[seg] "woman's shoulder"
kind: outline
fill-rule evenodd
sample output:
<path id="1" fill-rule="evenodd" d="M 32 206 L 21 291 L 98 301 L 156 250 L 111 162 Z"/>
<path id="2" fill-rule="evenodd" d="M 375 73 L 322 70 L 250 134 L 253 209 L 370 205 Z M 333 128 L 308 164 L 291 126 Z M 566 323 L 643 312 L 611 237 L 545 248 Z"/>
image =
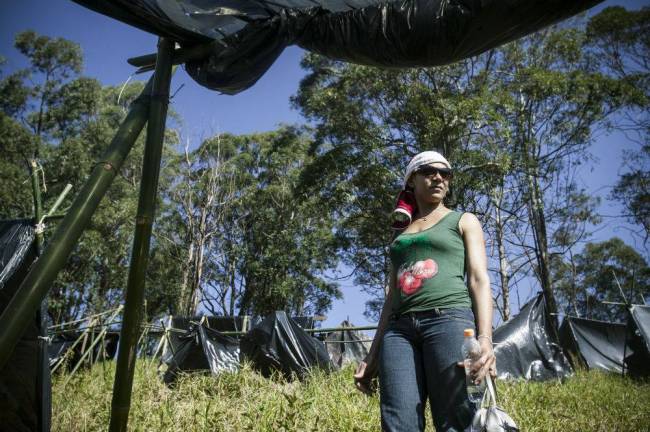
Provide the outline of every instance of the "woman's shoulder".
<path id="1" fill-rule="evenodd" d="M 477 229 L 482 230 L 481 224 L 477 216 L 470 212 L 460 212 L 458 223 L 458 227 L 461 234 L 465 231 L 470 230 Z"/>

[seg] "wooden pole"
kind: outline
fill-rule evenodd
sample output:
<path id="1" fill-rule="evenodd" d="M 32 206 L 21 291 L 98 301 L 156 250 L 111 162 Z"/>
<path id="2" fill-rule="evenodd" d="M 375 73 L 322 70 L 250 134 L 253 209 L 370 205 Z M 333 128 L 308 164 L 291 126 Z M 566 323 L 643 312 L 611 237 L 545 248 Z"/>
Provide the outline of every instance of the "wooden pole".
<path id="1" fill-rule="evenodd" d="M 136 351 L 144 297 L 144 287 L 157 194 L 159 176 L 172 70 L 172 53 L 174 44 L 169 38 L 159 38 L 158 50 L 147 129 L 147 136 L 143 162 L 143 168 L 133 245 L 127 285 L 127 289 L 116 370 L 109 430 L 113 432 L 127 431 L 127 426 L 136 356 Z"/>

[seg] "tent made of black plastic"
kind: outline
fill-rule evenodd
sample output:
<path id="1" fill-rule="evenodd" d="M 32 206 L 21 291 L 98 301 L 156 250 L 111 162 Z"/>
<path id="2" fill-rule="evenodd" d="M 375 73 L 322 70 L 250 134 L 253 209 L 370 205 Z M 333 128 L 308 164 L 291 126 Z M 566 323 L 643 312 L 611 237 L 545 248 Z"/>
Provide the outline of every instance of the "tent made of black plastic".
<path id="1" fill-rule="evenodd" d="M 265 72 L 288 45 L 296 44 L 306 49 L 332 58 L 361 64 L 385 67 L 405 67 L 441 65 L 479 54 L 576 14 L 596 4 L 602 0 L 469 0 L 461 1 L 433 0 L 111 0 L 74 0 L 81 5 L 149 32 L 172 39 L 188 50 L 200 46 L 208 46 L 185 63 L 188 73 L 201 85 L 226 93 L 235 94 L 253 85 Z"/>
<path id="2" fill-rule="evenodd" d="M 175 381 L 179 373 L 211 371 L 215 375 L 225 371 L 233 372 L 239 370 L 240 360 L 240 352 L 239 343 L 237 339 L 222 334 L 223 331 L 240 331 L 245 324 L 245 320 L 241 317 L 206 317 L 202 318 L 170 317 L 165 328 L 164 339 L 164 346 L 159 370 L 165 383 L 171 383 Z"/>
<path id="3" fill-rule="evenodd" d="M 180 373 L 200 372 L 205 373 L 209 371 L 216 375 L 224 371 L 237 371 L 240 366 L 240 339 L 223 334 L 226 332 L 249 333 L 256 328 L 255 334 L 260 335 L 259 325 L 272 318 L 275 314 L 265 320 L 258 317 L 240 316 L 235 317 L 215 316 L 189 317 L 170 316 L 166 319 L 162 343 L 161 363 L 159 369 L 165 383 L 172 383 Z M 302 364 L 312 366 L 310 342 L 306 344 L 304 338 L 312 339 L 303 330 L 313 328 L 315 317 L 296 317 L 290 319 L 290 331 L 301 335 L 291 334 L 286 353 L 278 353 L 281 357 L 291 360 L 285 364 L 275 363 L 279 370 L 286 371 L 302 372 L 302 368 L 295 365 Z M 259 369 L 265 369 L 270 363 L 261 356 L 255 356 Z M 271 349 L 276 354 L 275 348 L 262 344 L 260 350 Z M 304 362 L 294 360 L 294 353 Z"/>
<path id="4" fill-rule="evenodd" d="M 497 368 L 498 378 L 504 379 L 515 378 L 538 381 L 555 378 L 564 378 L 572 373 L 572 368 L 561 347 L 556 333 L 553 329 L 546 311 L 544 298 L 542 292 L 539 295 L 525 304 L 517 315 L 496 329 L 493 336 L 493 340 L 495 344 L 495 354 L 497 358 Z"/>
<path id="5" fill-rule="evenodd" d="M 600 321 L 566 316 L 560 328 L 560 338 L 562 346 L 569 355 L 572 361 L 589 368 L 621 373 L 624 367 L 624 357 L 633 354 L 632 348 L 626 344 L 626 324 Z"/>
<path id="6" fill-rule="evenodd" d="M 47 356 L 47 350 L 41 318 L 41 312 L 37 312 L 30 321 L 7 363 L 0 371 L 0 429 L 15 431 L 49 431 L 51 398 L 50 377 Z M 4 311 L 36 257 L 36 249 L 34 245 L 34 232 L 31 221 L 25 220 L 0 222 L 0 314 Z"/>
<path id="7" fill-rule="evenodd" d="M 340 368 L 350 363 L 357 363 L 365 359 L 370 349 L 370 342 L 369 337 L 361 332 L 352 329 L 332 332 L 325 338 L 325 342 L 329 356 L 333 364 Z M 341 323 L 339 327 L 343 328 L 355 326 L 346 320 Z"/>
<path id="8" fill-rule="evenodd" d="M 269 315 L 242 337 L 241 342 L 241 353 L 265 376 L 270 376 L 273 371 L 279 371 L 289 378 L 295 375 L 302 377 L 312 368 L 319 368 L 325 370 L 331 370 L 333 366 L 329 358 L 327 350 L 322 342 L 306 333 L 303 328 L 281 311 L 277 311 L 273 314 Z"/>

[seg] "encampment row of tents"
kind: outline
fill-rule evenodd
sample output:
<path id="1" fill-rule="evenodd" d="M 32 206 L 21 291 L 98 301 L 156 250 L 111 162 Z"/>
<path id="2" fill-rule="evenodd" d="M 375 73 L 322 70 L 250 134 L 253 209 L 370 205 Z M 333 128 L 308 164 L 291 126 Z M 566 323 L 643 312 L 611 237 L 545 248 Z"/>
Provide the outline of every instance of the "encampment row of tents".
<path id="1" fill-rule="evenodd" d="M 277 371 L 288 377 L 303 377 L 312 367 L 329 371 L 363 359 L 368 352 L 370 337 L 358 331 L 347 321 L 341 324 L 341 330 L 314 337 L 314 319 L 310 317 L 291 318 L 279 311 L 264 318 L 240 317 L 169 317 L 159 329 L 150 326 L 142 340 L 141 355 L 155 357 L 160 353 L 160 372 L 164 382 L 172 384 L 180 373 L 207 372 L 214 374 L 237 371 L 245 358 L 266 377 Z M 499 379 L 547 380 L 568 377 L 578 364 L 588 368 L 640 376 L 650 375 L 650 306 L 631 305 L 627 324 L 611 323 L 567 316 L 557 335 L 550 324 L 543 297 L 541 293 L 521 308 L 519 314 L 495 330 L 494 339 Z M 49 340 L 49 367 L 57 367 L 65 363 L 78 367 L 84 359 L 87 364 L 115 358 L 119 333 L 110 322 L 95 326 L 90 325 L 83 331 L 67 328 L 50 339 L 39 336 L 40 317 L 35 317 L 34 326 L 26 331 L 9 365 L 0 372 L 0 406 L 6 407 L 0 415 L 0 421 L 13 426 L 16 431 L 42 429 L 37 425 L 49 423 L 50 369 L 42 359 L 41 350 L 45 340 Z M 5 308 L 21 276 L 34 258 L 31 247 L 34 232 L 25 221 L 0 224 L 0 312 Z"/>

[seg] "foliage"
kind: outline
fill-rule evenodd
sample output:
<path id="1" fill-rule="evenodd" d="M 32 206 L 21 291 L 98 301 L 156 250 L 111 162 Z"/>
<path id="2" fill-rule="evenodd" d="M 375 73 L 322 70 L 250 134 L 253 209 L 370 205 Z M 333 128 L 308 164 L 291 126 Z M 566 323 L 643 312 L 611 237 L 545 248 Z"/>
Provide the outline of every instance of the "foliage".
<path id="1" fill-rule="evenodd" d="M 626 163 L 629 170 L 620 176 L 619 180 L 611 192 L 610 197 L 621 202 L 627 211 L 627 218 L 642 227 L 644 243 L 646 243 L 650 237 L 650 168 L 650 144 L 646 144 L 639 151 L 628 153 L 626 157 Z"/>
<path id="2" fill-rule="evenodd" d="M 626 109 L 612 120 L 612 127 L 625 133 L 628 137 L 636 139 L 639 143 L 639 148 L 626 154 L 623 161 L 624 172 L 611 192 L 610 197 L 620 202 L 628 212 L 626 216 L 629 221 L 641 227 L 640 233 L 645 244 L 650 236 L 650 192 L 648 166 L 650 151 L 650 66 L 650 8 L 645 7 L 637 11 L 629 11 L 622 7 L 609 7 L 591 19 L 587 27 L 587 37 L 590 42 L 591 55 L 598 58 L 601 69 L 611 76 L 632 84 L 636 90 L 627 94 Z"/>
<path id="3" fill-rule="evenodd" d="M 629 11 L 619 6 L 606 8 L 590 20 L 586 28 L 587 46 L 590 55 L 597 59 L 597 64 L 607 75 L 621 79 L 633 86 L 636 90 L 626 94 L 626 109 L 621 117 L 616 120 L 616 127 L 631 132 L 638 132 L 641 140 L 645 141 L 650 130 L 650 116 L 648 110 L 650 102 L 650 31 L 650 8 L 644 7 L 635 11 Z"/>
<path id="4" fill-rule="evenodd" d="M 278 376 L 266 379 L 246 366 L 237 374 L 225 373 L 218 376 L 192 375 L 183 378 L 172 388 L 166 387 L 157 376 L 153 365 L 138 360 L 134 382 L 129 427 L 134 430 L 187 431 L 223 430 L 234 431 L 375 431 L 380 429 L 379 396 L 366 397 L 353 387 L 351 367 L 331 374 L 315 373 L 303 382 L 288 382 Z M 521 430 L 543 432 L 552 430 L 573 431 L 612 431 L 629 432 L 643 430 L 650 422 L 650 383 L 638 382 L 612 374 L 580 371 L 564 382 L 551 381 L 543 383 L 521 382 L 498 382 L 500 404 L 514 418 Z M 114 366 L 111 362 L 104 365 L 96 364 L 91 371 L 78 372 L 64 388 L 67 375 L 55 376 L 53 386 L 53 431 L 98 431 L 106 429 L 109 417 Z M 427 413 L 427 431 L 432 431 L 431 420 Z"/>
<path id="5" fill-rule="evenodd" d="M 246 213 L 239 212 L 244 229 L 245 261 L 239 272 L 243 276 L 245 283 L 240 303 L 241 310 L 257 314 L 264 314 L 281 308 L 299 315 L 322 313 L 328 309 L 333 298 L 340 298 L 338 286 L 323 279 L 324 272 L 336 266 L 337 260 L 333 246 L 333 226 L 331 218 L 323 214 L 321 204 L 317 196 L 299 193 L 296 189 L 299 175 L 310 161 L 306 153 L 309 143 L 299 130 L 288 128 L 267 134 L 249 137 L 240 137 L 240 154 L 246 155 L 238 169 L 248 174 L 242 192 L 242 203 Z"/>
<path id="6" fill-rule="evenodd" d="M 207 139 L 194 151 L 176 160 L 177 172 L 169 197 L 168 218 L 186 221 L 185 225 L 177 224 L 180 230 L 170 234 L 178 254 L 188 260 L 188 267 L 194 276 L 193 283 L 183 280 L 185 304 L 180 310 L 190 314 L 195 312 L 199 302 L 212 313 L 225 314 L 246 313 L 265 314 L 275 310 L 285 310 L 297 315 L 322 313 L 328 309 L 333 298 L 341 297 L 338 287 L 324 278 L 324 272 L 336 266 L 331 219 L 324 215 L 317 197 L 300 194 L 296 189 L 297 177 L 309 160 L 307 154 L 308 143 L 299 129 L 285 127 L 273 132 L 241 136 L 223 135 Z"/>
<path id="7" fill-rule="evenodd" d="M 603 302 L 645 304 L 650 297 L 650 268 L 644 257 L 617 237 L 610 240 L 598 243 L 588 243 L 582 252 L 572 257 L 571 261 L 561 262 L 555 261 L 553 267 L 557 290 L 566 305 L 565 312 L 570 315 L 613 322 L 627 322 L 626 306 L 606 303 Z"/>

